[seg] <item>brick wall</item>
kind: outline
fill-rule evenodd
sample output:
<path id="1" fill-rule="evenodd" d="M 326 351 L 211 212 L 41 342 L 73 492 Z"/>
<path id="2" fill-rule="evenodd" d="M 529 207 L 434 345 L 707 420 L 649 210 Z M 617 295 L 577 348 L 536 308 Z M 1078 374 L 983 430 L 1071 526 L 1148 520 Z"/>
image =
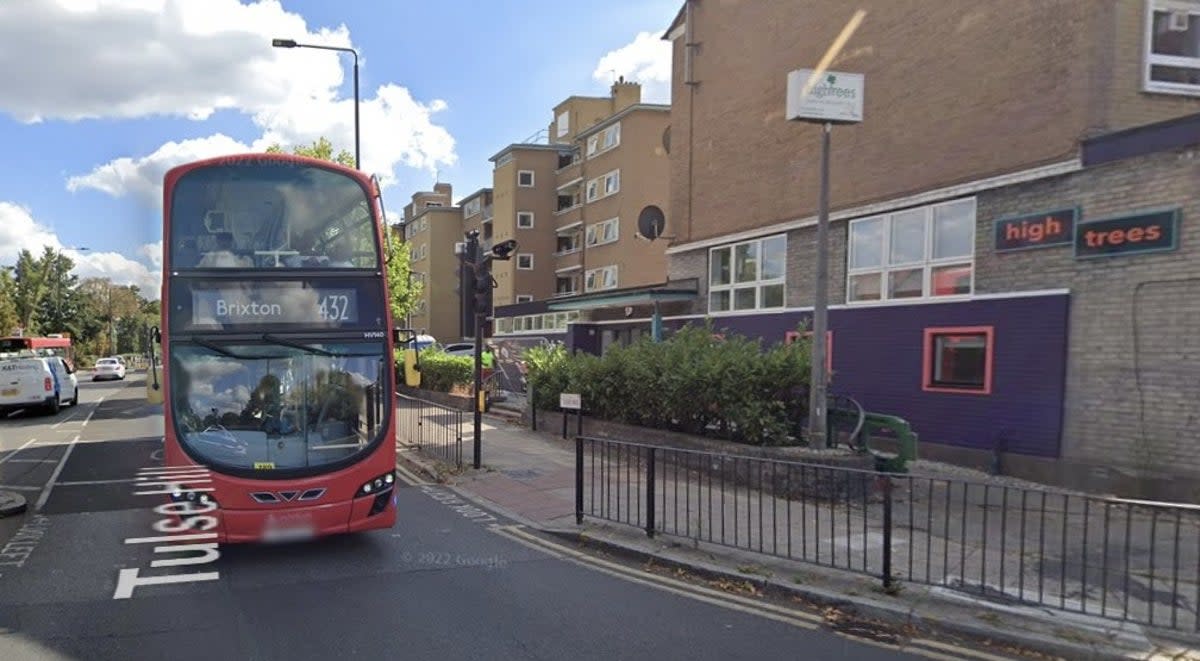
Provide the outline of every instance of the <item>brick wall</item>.
<path id="1" fill-rule="evenodd" d="M 1063 457 L 1110 466 L 1122 471 L 1200 475 L 1200 315 L 1200 157 L 1200 150 L 1192 149 L 1111 163 L 1078 173 L 983 194 L 979 198 L 976 274 L 976 290 L 983 293 L 1066 287 L 1072 294 Z M 992 221 L 997 217 L 1080 205 L 1082 221 L 1160 207 L 1182 207 L 1180 247 L 1176 252 L 1083 260 L 1074 259 L 1070 245 L 999 255 L 992 250 Z"/>

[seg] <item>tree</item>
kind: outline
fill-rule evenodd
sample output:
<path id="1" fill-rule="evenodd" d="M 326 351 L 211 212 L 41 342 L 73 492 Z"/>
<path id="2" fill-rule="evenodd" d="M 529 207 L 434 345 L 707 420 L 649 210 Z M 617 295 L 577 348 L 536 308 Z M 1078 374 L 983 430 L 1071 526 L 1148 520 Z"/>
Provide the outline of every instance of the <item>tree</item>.
<path id="1" fill-rule="evenodd" d="M 397 320 L 409 316 L 420 298 L 421 284 L 413 281 L 411 275 L 411 263 L 409 247 L 397 233 L 384 221 L 384 252 L 387 282 L 390 295 L 390 306 L 393 318 Z M 355 161 L 353 154 L 343 149 L 335 155 L 332 143 L 326 137 L 321 137 L 311 145 L 293 147 L 292 154 L 311 157 L 338 163 L 350 167 L 354 167 Z M 267 148 L 267 153 L 283 153 L 285 149 L 277 143 Z M 382 199 L 379 206 L 382 210 Z"/>
<path id="2" fill-rule="evenodd" d="M 351 168 L 355 167 L 355 156 L 343 148 L 334 156 L 332 143 L 326 137 L 322 137 L 310 145 L 306 146 L 295 146 L 292 150 L 293 154 L 335 162 Z M 285 149 L 277 143 L 267 147 L 267 153 L 283 153 Z"/>
<path id="3" fill-rule="evenodd" d="M 37 330 L 40 334 L 55 333 L 67 333 L 77 337 L 80 333 L 80 315 L 84 302 L 78 289 L 79 277 L 71 273 L 75 266 L 74 261 L 62 253 L 48 248 L 38 262 L 43 275 L 41 294 L 36 306 Z"/>
<path id="4" fill-rule="evenodd" d="M 1 267 L 0 272 L 0 336 L 12 334 L 16 329 L 19 323 L 15 302 L 16 294 L 16 284 L 11 274 L 11 267 Z"/>
<path id="5" fill-rule="evenodd" d="M 420 299 L 422 284 L 412 280 L 410 244 L 403 241 L 398 231 L 393 230 L 385 223 L 384 229 L 386 270 L 392 316 L 395 321 L 409 316 L 417 305 Z"/>
<path id="6" fill-rule="evenodd" d="M 119 349 L 135 350 L 136 338 L 131 337 L 118 339 L 118 329 L 122 320 L 138 315 L 144 302 L 140 295 L 136 286 L 116 286 L 108 278 L 89 278 L 81 283 L 79 288 L 89 303 L 88 309 L 84 316 L 99 322 L 99 332 L 87 338 L 89 351 L 95 355 L 107 355 L 117 353 Z"/>

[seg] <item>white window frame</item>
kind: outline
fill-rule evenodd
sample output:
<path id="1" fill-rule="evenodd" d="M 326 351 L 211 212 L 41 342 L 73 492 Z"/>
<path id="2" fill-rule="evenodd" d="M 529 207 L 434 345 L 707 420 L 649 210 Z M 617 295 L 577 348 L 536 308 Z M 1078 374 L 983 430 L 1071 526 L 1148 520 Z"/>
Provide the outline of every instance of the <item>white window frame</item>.
<path id="1" fill-rule="evenodd" d="M 586 230 L 586 245 L 591 246 L 600 246 L 615 242 L 619 240 L 619 217 L 614 217 L 588 226 Z M 609 234 L 610 227 L 611 229 L 611 238 L 606 238 Z"/>
<path id="2" fill-rule="evenodd" d="M 482 208 L 482 199 L 477 197 L 467 202 L 464 206 L 464 218 L 470 218 L 480 213 Z"/>
<path id="3" fill-rule="evenodd" d="M 588 181 L 586 189 L 586 202 L 593 202 L 616 194 L 620 192 L 620 169 L 615 169 Z"/>
<path id="4" fill-rule="evenodd" d="M 608 290 L 617 288 L 619 284 L 619 276 L 618 265 L 614 264 L 587 270 L 584 275 L 584 288 L 587 292 Z M 596 285 L 596 278 L 600 278 L 599 286 Z M 611 284 L 606 284 L 608 281 L 611 273 Z"/>
<path id="5" fill-rule="evenodd" d="M 533 211 L 518 211 L 516 214 L 516 227 L 519 229 L 533 229 L 535 220 Z M 522 224 L 522 217 L 528 217 L 528 224 Z"/>
<path id="6" fill-rule="evenodd" d="M 600 151 L 603 152 L 620 146 L 620 122 L 605 128 L 600 134 Z"/>
<path id="7" fill-rule="evenodd" d="M 599 137 L 598 133 L 588 137 L 586 149 L 586 155 L 589 157 L 593 156 L 597 152 L 599 145 Z"/>
<path id="8" fill-rule="evenodd" d="M 956 199 L 936 204 L 899 210 L 895 212 L 854 219 L 848 223 L 846 239 L 846 303 L 857 305 L 870 305 L 890 301 L 917 301 L 935 299 L 941 300 L 970 297 L 974 292 L 975 278 L 976 243 L 978 228 L 978 202 L 976 197 Z M 934 248 L 934 221 L 936 209 L 969 202 L 971 209 L 970 236 L 971 255 L 939 258 L 932 257 Z M 892 230 L 892 218 L 898 215 L 911 213 L 917 211 L 924 211 L 924 231 L 923 256 L 920 261 L 891 264 Z M 854 250 L 853 229 L 856 225 L 883 219 L 881 254 L 881 262 L 879 266 L 853 268 Z M 932 293 L 932 271 L 940 266 L 970 266 L 971 275 L 969 292 L 962 294 L 949 294 L 937 296 Z M 922 296 L 891 298 L 888 276 L 891 272 L 912 270 L 922 268 Z M 851 300 L 851 281 L 856 276 L 874 274 L 880 273 L 880 299 Z"/>
<path id="9" fill-rule="evenodd" d="M 764 309 L 780 309 L 786 306 L 787 284 L 786 285 L 788 240 L 787 233 L 782 233 L 710 248 L 706 275 L 708 286 L 708 312 L 713 315 L 732 314 L 745 314 Z M 780 277 L 762 278 L 763 260 L 762 255 L 764 242 L 782 238 L 784 246 L 784 268 Z M 756 277 L 751 281 L 737 282 L 735 258 L 738 246 L 756 244 Z M 729 284 L 713 284 L 712 267 L 715 252 L 729 252 L 730 273 Z M 752 288 L 755 292 L 755 304 L 753 308 L 735 309 L 735 290 Z M 763 306 L 763 287 L 781 285 L 784 291 L 779 306 Z M 713 308 L 711 293 L 729 291 L 729 307 L 725 309 Z"/>
<path id="10" fill-rule="evenodd" d="M 426 259 L 428 256 L 428 250 L 429 244 L 425 243 L 420 246 L 420 259 Z"/>
<path id="11" fill-rule="evenodd" d="M 518 170 L 517 177 L 517 186 L 523 188 L 531 188 L 535 187 L 535 171 L 531 170 Z M 529 184 L 521 184 L 522 177 L 525 173 L 529 175 Z"/>
<path id="12" fill-rule="evenodd" d="M 1149 92 L 1193 96 L 1200 96 L 1200 85 L 1157 81 L 1151 78 L 1152 67 L 1157 65 L 1200 70 L 1200 57 L 1185 57 L 1155 54 L 1152 52 L 1154 31 L 1154 12 L 1159 11 L 1186 11 L 1190 16 L 1200 20 L 1200 3 L 1195 0 L 1145 0 L 1145 28 L 1143 44 L 1143 90 Z"/>
<path id="13" fill-rule="evenodd" d="M 556 133 L 557 137 L 564 137 L 569 131 L 569 111 L 561 111 L 556 118 Z"/>
<path id="14" fill-rule="evenodd" d="M 603 176 L 604 182 L 604 192 L 603 197 L 616 194 L 620 192 L 620 169 L 607 173 Z"/>
<path id="15" fill-rule="evenodd" d="M 518 270 L 534 270 L 534 253 L 518 253 L 516 257 L 516 265 Z M 528 258 L 528 266 L 522 266 L 522 258 Z"/>
<path id="16" fill-rule="evenodd" d="M 524 294 L 517 294 L 515 297 L 515 303 L 524 303 L 531 302 L 535 299 L 532 295 Z"/>

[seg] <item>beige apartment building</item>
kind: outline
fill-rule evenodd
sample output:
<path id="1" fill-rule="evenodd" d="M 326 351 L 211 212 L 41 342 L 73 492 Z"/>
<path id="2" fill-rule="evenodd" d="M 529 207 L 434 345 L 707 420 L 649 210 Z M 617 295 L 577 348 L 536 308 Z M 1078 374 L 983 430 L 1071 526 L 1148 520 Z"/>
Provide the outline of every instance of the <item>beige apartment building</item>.
<path id="1" fill-rule="evenodd" d="M 497 335 L 523 332 L 514 326 L 514 318 L 546 313 L 552 305 L 565 306 L 564 299 L 575 299 L 574 315 L 547 313 L 551 327 L 565 329 L 566 319 L 576 319 L 581 311 L 605 307 L 604 297 L 612 293 L 652 286 L 666 281 L 665 239 L 660 236 L 669 231 L 668 194 L 669 161 L 665 142 L 670 106 L 641 102 L 641 85 L 621 79 L 613 84 L 609 97 L 570 96 L 554 108 L 545 143 L 518 143 L 507 146 L 493 157 L 494 241 L 517 239 L 519 247 L 512 261 L 494 263 L 494 275 L 498 285 L 494 299 Z M 637 218 L 646 207 L 657 207 L 665 223 L 656 223 L 654 240 L 641 235 Z M 539 318 L 538 329 L 547 328 Z"/>
<path id="2" fill-rule="evenodd" d="M 462 241 L 463 210 L 453 204 L 451 183 L 437 183 L 432 191 L 418 192 L 412 195 L 412 201 L 404 207 L 404 239 L 410 246 L 411 271 L 413 280 L 423 283 L 421 297 L 407 322 L 408 327 L 432 335 L 440 340 L 460 338 L 460 300 L 457 294 L 459 266 L 459 260 L 455 252 L 455 243 Z"/>
<path id="3" fill-rule="evenodd" d="M 833 392 L 856 398 L 868 410 L 905 417 L 921 437 L 921 454 L 1052 482 L 1148 497 L 1200 499 L 1200 440 L 1194 420 L 1200 393 L 1200 325 L 1200 188 L 1200 0 L 1008 0 L 1004 2 L 711 2 L 688 0 L 663 36 L 673 44 L 668 274 L 693 296 L 669 305 L 666 327 L 711 320 L 721 331 L 790 342 L 811 319 L 814 294 L 821 126 L 785 119 L 788 72 L 828 62 L 829 73 L 864 74 L 863 122 L 832 128 L 829 260 L 829 347 Z M 598 338 L 649 327 L 647 309 L 632 308 L 624 319 L 575 323 L 563 337 L 574 348 L 600 352 Z M 818 79 L 822 93 L 846 98 L 856 93 L 835 74 Z M 860 26 L 830 58 L 826 53 L 858 10 L 864 11 Z"/>

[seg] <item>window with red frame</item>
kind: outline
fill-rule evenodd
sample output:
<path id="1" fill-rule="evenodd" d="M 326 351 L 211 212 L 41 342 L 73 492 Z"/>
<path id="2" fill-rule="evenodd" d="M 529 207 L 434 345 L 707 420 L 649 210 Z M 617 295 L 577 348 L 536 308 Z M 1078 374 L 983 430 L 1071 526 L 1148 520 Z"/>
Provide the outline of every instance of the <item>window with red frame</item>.
<path id="1" fill-rule="evenodd" d="M 964 327 L 960 328 L 929 328 L 925 330 L 924 370 L 923 389 L 930 391 L 940 391 L 990 394 L 992 386 L 992 369 L 994 345 L 993 327 Z"/>
<path id="2" fill-rule="evenodd" d="M 832 373 L 833 337 L 833 331 L 826 331 L 825 359 L 827 372 Z M 785 334 L 785 344 L 790 344 L 800 338 L 811 338 L 813 331 L 806 331 L 802 333 L 795 331 L 787 331 Z"/>

